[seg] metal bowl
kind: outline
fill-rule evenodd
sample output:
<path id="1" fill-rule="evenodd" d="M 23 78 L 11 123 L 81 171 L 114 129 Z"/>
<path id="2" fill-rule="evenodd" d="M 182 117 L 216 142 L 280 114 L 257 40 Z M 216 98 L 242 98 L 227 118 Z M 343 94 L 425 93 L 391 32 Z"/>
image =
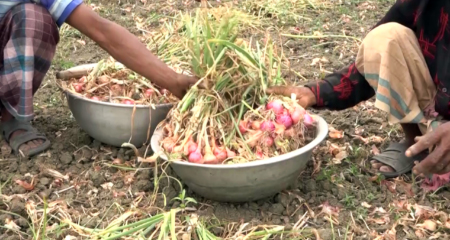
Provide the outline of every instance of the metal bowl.
<path id="1" fill-rule="evenodd" d="M 302 148 L 283 155 L 278 156 L 268 159 L 239 164 L 223 165 L 205 165 L 179 161 L 171 161 L 171 166 L 175 172 L 180 178 L 191 190 L 204 197 L 213 200 L 223 202 L 242 202 L 253 201 L 269 197 L 287 188 L 295 182 L 301 171 L 305 169 L 307 163 L 311 158 L 312 150 L 324 140 L 328 133 L 328 126 L 324 119 L 316 115 L 314 116 L 318 122 L 316 136 L 314 140 Z M 160 150 L 160 142 L 163 137 L 162 129 L 158 128 L 155 131 L 151 139 L 151 147 L 155 153 Z M 167 161 L 167 156 L 161 155 L 160 157 Z"/>
<path id="2" fill-rule="evenodd" d="M 75 94 L 65 90 L 65 93 L 69 107 L 76 121 L 85 132 L 95 139 L 103 143 L 113 146 L 119 147 L 124 143 L 129 141 L 131 136 L 131 143 L 137 147 L 140 147 L 147 142 L 152 135 L 158 123 L 165 119 L 173 104 L 168 104 L 156 105 L 154 109 L 146 105 L 137 105 L 133 120 L 133 130 L 132 126 L 133 105 L 127 105 L 103 102 L 92 100 Z M 150 133 L 148 132 L 150 126 Z"/>

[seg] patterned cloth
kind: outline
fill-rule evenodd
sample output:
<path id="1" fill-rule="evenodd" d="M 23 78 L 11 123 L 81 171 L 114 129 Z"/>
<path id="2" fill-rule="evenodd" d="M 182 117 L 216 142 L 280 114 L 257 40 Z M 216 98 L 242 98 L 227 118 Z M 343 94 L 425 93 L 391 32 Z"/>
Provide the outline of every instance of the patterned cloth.
<path id="1" fill-rule="evenodd" d="M 397 23 L 386 23 L 378 27 L 370 32 L 363 41 L 358 52 L 355 63 L 355 67 L 359 73 L 363 75 L 368 84 L 375 93 L 375 106 L 387 113 L 389 122 L 394 123 L 413 123 L 418 124 L 423 134 L 433 130 L 430 126 L 435 127 L 434 122 L 439 123 L 440 121 L 436 119 L 437 115 L 434 101 L 437 91 L 421 51 L 419 43 L 412 30 Z"/>
<path id="2" fill-rule="evenodd" d="M 446 119 L 450 119 L 450 40 L 450 27 L 449 22 L 450 2 L 445 0 L 397 0 L 382 20 L 375 25 L 375 29 L 382 24 L 394 22 L 402 25 L 411 30 L 417 40 L 431 77 L 437 90 L 435 98 L 435 107 L 440 116 Z M 322 81 L 306 85 L 315 93 L 317 102 L 316 108 L 325 107 L 334 110 L 339 110 L 351 107 L 374 96 L 375 92 L 367 81 L 366 77 L 356 65 L 356 62 L 347 67 L 337 72 L 327 75 Z M 401 74 L 398 69 L 392 69 Z"/>
<path id="3" fill-rule="evenodd" d="M 33 95 L 36 92 L 49 68 L 54 55 L 59 38 L 58 28 L 54 20 L 47 10 L 41 6 L 33 4 L 23 4 L 13 7 L 0 22 L 0 55 L 4 55 L 0 60 L 0 99 L 2 103 L 15 118 L 20 121 L 30 121 L 33 117 Z"/>
<path id="4" fill-rule="evenodd" d="M 72 13 L 74 9 L 82 3 L 82 0 L 0 0 L 0 21 L 8 13 L 11 8 L 17 5 L 25 3 L 35 3 L 40 5 L 44 7 L 49 12 L 56 23 L 59 27 L 64 23 L 68 16 Z"/>

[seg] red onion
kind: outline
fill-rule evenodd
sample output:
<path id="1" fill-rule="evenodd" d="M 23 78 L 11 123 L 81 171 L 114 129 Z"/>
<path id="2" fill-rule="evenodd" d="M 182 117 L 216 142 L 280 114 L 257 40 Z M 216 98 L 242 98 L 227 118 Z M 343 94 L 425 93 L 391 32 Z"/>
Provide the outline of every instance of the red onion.
<path id="1" fill-rule="evenodd" d="M 197 149 L 197 150 L 189 154 L 188 161 L 192 163 L 194 163 L 203 164 L 204 162 L 203 157 L 199 149 Z"/>
<path id="2" fill-rule="evenodd" d="M 275 128 L 274 122 L 273 124 L 271 121 L 264 121 L 261 125 L 261 130 L 268 132 L 272 132 L 276 129 Z"/>
<path id="3" fill-rule="evenodd" d="M 269 136 L 266 136 L 263 140 L 263 142 L 264 146 L 269 147 L 273 146 L 274 142 L 273 138 Z"/>
<path id="4" fill-rule="evenodd" d="M 247 138 L 246 143 L 251 147 L 255 147 L 263 134 L 264 133 L 260 130 L 257 130 L 257 131 L 249 133 Z"/>
<path id="5" fill-rule="evenodd" d="M 304 116 L 304 118 L 303 122 L 306 127 L 312 127 L 314 124 L 314 120 L 307 112 Z"/>
<path id="6" fill-rule="evenodd" d="M 227 152 L 227 156 L 228 158 L 232 158 L 236 157 L 236 153 L 233 151 L 227 148 L 226 150 Z"/>
<path id="7" fill-rule="evenodd" d="M 90 100 L 100 101 L 100 98 L 96 96 L 94 96 L 90 98 L 92 99 Z"/>
<path id="8" fill-rule="evenodd" d="M 294 106 L 296 107 L 292 109 L 291 112 L 290 112 L 293 124 L 296 124 L 302 119 L 306 112 L 305 109 L 300 106 Z"/>
<path id="9" fill-rule="evenodd" d="M 170 92 L 166 89 L 161 89 L 161 91 L 160 92 L 164 95 L 166 95 Z"/>
<path id="10" fill-rule="evenodd" d="M 283 124 L 286 128 L 290 128 L 291 127 L 293 123 L 292 119 L 288 113 L 282 113 L 284 114 L 277 115 L 276 118 L 276 122 L 279 124 Z"/>
<path id="11" fill-rule="evenodd" d="M 80 78 L 78 82 L 81 83 L 85 83 L 87 81 L 87 77 L 85 76 L 84 76 Z"/>
<path id="12" fill-rule="evenodd" d="M 266 109 L 271 110 L 276 114 L 279 114 L 283 112 L 284 108 L 282 102 L 279 100 L 275 100 L 270 102 L 266 105 Z"/>
<path id="13" fill-rule="evenodd" d="M 98 77 L 97 80 L 100 84 L 108 83 L 109 81 L 109 77 L 105 75 Z"/>
<path id="14" fill-rule="evenodd" d="M 261 151 L 257 151 L 255 154 L 258 160 L 263 160 L 264 159 L 264 155 L 263 154 Z"/>
<path id="15" fill-rule="evenodd" d="M 163 147 L 167 152 L 171 153 L 176 145 L 176 142 L 171 138 L 167 138 L 163 140 Z"/>
<path id="16" fill-rule="evenodd" d="M 259 121 L 253 121 L 251 124 L 251 128 L 254 130 L 259 130 L 261 127 L 261 122 Z"/>
<path id="17" fill-rule="evenodd" d="M 248 122 L 245 120 L 241 120 L 239 124 L 239 130 L 241 133 L 242 134 L 246 133 L 248 129 Z"/>
<path id="18" fill-rule="evenodd" d="M 215 147 L 213 151 L 214 153 L 214 154 L 219 162 L 220 163 L 222 163 L 226 158 L 227 160 L 227 152 L 224 148 L 216 147 L 216 149 Z"/>
<path id="19" fill-rule="evenodd" d="M 121 104 L 122 103 L 123 104 L 130 105 L 134 105 L 134 101 L 133 100 L 126 99 L 122 100 Z"/>
<path id="20" fill-rule="evenodd" d="M 83 90 L 83 84 L 77 83 L 73 83 L 73 86 L 75 90 L 77 93 L 81 93 Z"/>
<path id="21" fill-rule="evenodd" d="M 154 91 L 153 89 L 149 88 L 150 89 L 146 89 L 144 93 L 145 97 L 149 98 L 153 95 Z"/>

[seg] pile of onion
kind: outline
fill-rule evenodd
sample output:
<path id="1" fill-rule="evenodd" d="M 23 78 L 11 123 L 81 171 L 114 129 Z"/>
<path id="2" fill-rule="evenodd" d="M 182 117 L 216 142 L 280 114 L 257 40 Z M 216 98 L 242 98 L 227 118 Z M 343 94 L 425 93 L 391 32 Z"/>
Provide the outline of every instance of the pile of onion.
<path id="1" fill-rule="evenodd" d="M 228 164 L 237 163 L 243 161 L 232 161 L 236 158 L 244 158 L 249 161 L 266 159 L 298 149 L 304 146 L 307 142 L 306 136 L 311 136 L 315 134 L 315 120 L 305 109 L 292 100 L 287 99 L 271 99 L 265 106 L 261 106 L 252 111 L 248 111 L 238 125 L 239 132 L 233 137 L 232 144 L 225 146 L 222 140 L 216 139 L 215 138 L 212 130 L 209 135 L 198 133 L 194 133 L 186 140 L 179 139 L 176 135 L 173 130 L 168 131 L 162 145 L 165 151 L 174 156 L 179 160 L 186 161 L 197 164 Z"/>

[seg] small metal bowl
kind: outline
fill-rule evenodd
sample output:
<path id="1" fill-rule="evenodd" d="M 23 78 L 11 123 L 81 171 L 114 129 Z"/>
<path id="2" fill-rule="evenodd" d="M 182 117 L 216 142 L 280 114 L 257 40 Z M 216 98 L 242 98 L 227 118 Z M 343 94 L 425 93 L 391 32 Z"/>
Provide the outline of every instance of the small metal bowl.
<path id="1" fill-rule="evenodd" d="M 171 161 L 171 166 L 175 172 L 186 185 L 193 191 L 205 198 L 221 202 L 244 202 L 253 201 L 269 197 L 287 188 L 295 182 L 301 171 L 305 169 L 307 163 L 311 158 L 312 150 L 324 140 L 328 133 L 328 126 L 324 119 L 315 114 L 318 123 L 317 127 L 316 138 L 305 146 L 289 153 L 268 159 L 239 164 L 223 165 L 209 165 L 197 164 L 181 161 Z M 160 148 L 160 142 L 163 137 L 163 130 L 159 128 L 155 130 L 151 140 L 151 147 L 154 152 L 159 152 Z M 161 155 L 161 159 L 168 160 L 166 155 Z"/>
<path id="2" fill-rule="evenodd" d="M 124 143 L 129 141 L 131 136 L 131 143 L 137 147 L 140 147 L 146 143 L 148 143 L 158 123 L 165 119 L 173 104 L 168 104 L 156 105 L 154 109 L 146 105 L 136 105 L 136 109 L 133 118 L 133 105 L 127 105 L 96 101 L 77 95 L 68 91 L 64 91 L 66 96 L 69 107 L 76 121 L 85 132 L 95 139 L 103 143 L 113 146 L 119 147 Z M 133 119 L 133 130 L 132 127 L 132 117 Z"/>

